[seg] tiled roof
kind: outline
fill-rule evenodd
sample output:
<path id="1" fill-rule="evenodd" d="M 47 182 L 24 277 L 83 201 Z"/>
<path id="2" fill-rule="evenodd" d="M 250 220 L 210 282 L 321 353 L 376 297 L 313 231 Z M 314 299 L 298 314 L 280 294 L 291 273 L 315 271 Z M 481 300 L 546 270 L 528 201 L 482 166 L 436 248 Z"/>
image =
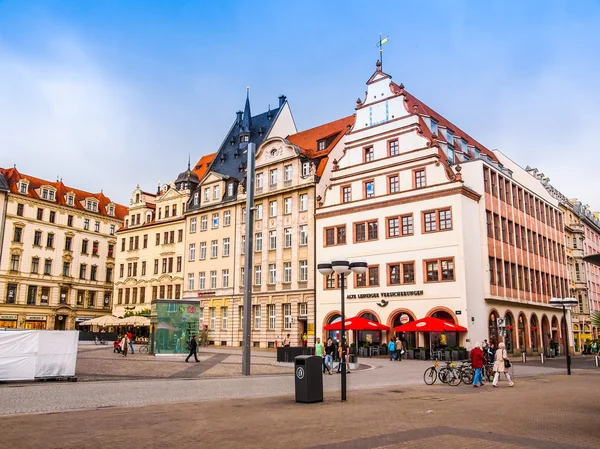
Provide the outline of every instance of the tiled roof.
<path id="1" fill-rule="evenodd" d="M 26 179 L 29 183 L 27 197 L 72 208 L 109 217 L 106 211 L 106 206 L 112 203 L 115 207 L 115 213 L 114 218 L 121 220 L 127 215 L 128 211 L 127 207 L 113 202 L 101 192 L 99 193 L 92 193 L 69 187 L 63 184 L 62 180 L 54 182 L 45 180 L 21 173 L 15 168 L 5 169 L 0 167 L 0 173 L 5 177 L 9 187 L 9 190 L 12 194 L 26 196 L 19 193 L 18 182 L 22 179 Z M 44 200 L 34 191 L 44 185 L 51 186 L 56 189 L 56 201 L 52 201 Z M 93 212 L 86 209 L 79 202 L 91 197 L 98 200 L 98 212 Z M 68 192 L 73 192 L 75 196 L 73 207 L 68 205 L 65 197 Z"/>
<path id="2" fill-rule="evenodd" d="M 418 114 L 422 117 L 424 116 L 433 118 L 437 122 L 439 127 L 450 129 L 454 134 L 455 138 L 460 139 L 464 139 L 467 143 L 467 145 L 475 147 L 480 150 L 482 154 L 489 156 L 493 161 L 498 161 L 492 151 L 491 151 L 458 127 L 405 90 L 403 85 L 399 86 L 392 82 L 390 84 L 393 93 L 404 95 L 407 102 L 406 106 L 408 113 Z M 432 134 L 428 126 L 422 121 L 421 128 L 427 138 L 431 138 Z M 437 137 L 439 141 L 446 142 L 445 136 L 438 132 Z M 453 143 L 457 150 L 460 151 L 459 147 Z"/>
<path id="3" fill-rule="evenodd" d="M 0 191 L 4 191 L 7 192 L 9 191 L 9 187 L 7 181 L 1 172 L 0 173 Z"/>
<path id="4" fill-rule="evenodd" d="M 354 114 L 289 136 L 285 139 L 292 144 L 298 146 L 304 155 L 312 159 L 316 159 L 315 163 L 317 166 L 316 175 L 321 176 L 326 166 L 329 153 L 343 137 L 354 125 L 356 116 Z M 325 140 L 327 146 L 321 151 L 318 150 L 318 141 Z"/>
<path id="5" fill-rule="evenodd" d="M 245 178 L 246 172 L 247 157 L 246 150 L 248 142 L 240 142 L 240 132 L 244 132 L 242 129 L 243 120 L 236 119 L 214 158 L 209 170 L 216 172 L 241 181 Z M 257 149 L 268 134 L 275 121 L 283 105 L 280 108 L 274 109 L 252 117 L 250 122 L 250 142 L 255 142 Z"/>
<path id="6" fill-rule="evenodd" d="M 206 173 L 211 163 L 214 159 L 217 153 L 212 153 L 207 155 L 202 156 L 192 170 L 198 177 L 201 180 Z"/>

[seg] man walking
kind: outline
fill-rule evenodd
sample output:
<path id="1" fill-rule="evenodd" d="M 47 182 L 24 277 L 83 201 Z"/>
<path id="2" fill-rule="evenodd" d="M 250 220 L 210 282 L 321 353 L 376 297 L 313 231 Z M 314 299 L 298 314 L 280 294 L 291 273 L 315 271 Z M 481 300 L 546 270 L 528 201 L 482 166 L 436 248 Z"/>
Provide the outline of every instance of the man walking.
<path id="1" fill-rule="evenodd" d="M 189 353 L 185 361 L 187 363 L 190 357 L 194 356 L 196 363 L 200 362 L 199 361 L 196 354 L 197 346 L 196 336 L 194 335 L 188 345 Z"/>
<path id="2" fill-rule="evenodd" d="M 129 347 L 132 355 L 133 353 L 134 355 L 133 339 L 133 335 L 131 331 L 128 331 L 127 333 L 127 337 L 129 341 Z"/>

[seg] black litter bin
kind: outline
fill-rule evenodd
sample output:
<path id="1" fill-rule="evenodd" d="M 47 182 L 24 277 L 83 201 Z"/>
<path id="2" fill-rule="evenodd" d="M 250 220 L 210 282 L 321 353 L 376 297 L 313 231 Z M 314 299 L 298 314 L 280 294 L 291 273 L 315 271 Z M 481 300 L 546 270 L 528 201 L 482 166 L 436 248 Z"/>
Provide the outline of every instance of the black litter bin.
<path id="1" fill-rule="evenodd" d="M 317 356 L 304 355 L 295 357 L 295 388 L 296 402 L 306 403 L 323 402 L 323 385 L 322 362 L 322 358 Z"/>

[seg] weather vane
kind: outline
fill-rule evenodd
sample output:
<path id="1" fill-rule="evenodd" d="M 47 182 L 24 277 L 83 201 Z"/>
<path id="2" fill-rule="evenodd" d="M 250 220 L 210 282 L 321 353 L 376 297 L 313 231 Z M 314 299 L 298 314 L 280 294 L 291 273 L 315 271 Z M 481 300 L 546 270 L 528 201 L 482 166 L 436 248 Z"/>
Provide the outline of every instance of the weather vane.
<path id="1" fill-rule="evenodd" d="M 380 35 L 378 43 L 377 42 L 376 47 L 379 47 L 379 52 L 380 54 L 379 59 L 381 66 L 382 70 L 383 68 L 383 45 L 389 41 L 389 37 L 382 38 L 382 34 L 380 32 Z"/>

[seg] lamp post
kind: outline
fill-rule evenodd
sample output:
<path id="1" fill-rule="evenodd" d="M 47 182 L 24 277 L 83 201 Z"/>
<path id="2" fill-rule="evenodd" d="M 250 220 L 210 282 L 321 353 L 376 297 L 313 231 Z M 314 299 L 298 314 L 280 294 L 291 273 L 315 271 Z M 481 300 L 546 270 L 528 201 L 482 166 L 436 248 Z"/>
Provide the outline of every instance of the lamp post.
<path id="1" fill-rule="evenodd" d="M 577 299 L 573 298 L 551 298 L 549 302 L 551 305 L 560 307 L 562 305 L 564 324 L 564 330 L 565 346 L 567 365 L 567 369 L 568 375 L 571 375 L 571 358 L 569 350 L 569 343 L 567 322 L 566 311 L 566 306 L 570 307 L 578 304 Z"/>
<path id="2" fill-rule="evenodd" d="M 367 262 L 361 259 L 350 262 L 345 258 L 337 258 L 331 261 L 323 261 L 319 262 L 317 267 L 320 273 L 326 277 L 334 273 L 334 272 L 340 276 L 341 302 L 341 340 L 342 356 L 340 361 L 341 367 L 341 401 L 346 401 L 346 360 L 345 355 L 346 351 L 345 324 L 345 280 L 347 275 L 351 273 L 360 274 L 364 274 L 367 270 Z"/>

